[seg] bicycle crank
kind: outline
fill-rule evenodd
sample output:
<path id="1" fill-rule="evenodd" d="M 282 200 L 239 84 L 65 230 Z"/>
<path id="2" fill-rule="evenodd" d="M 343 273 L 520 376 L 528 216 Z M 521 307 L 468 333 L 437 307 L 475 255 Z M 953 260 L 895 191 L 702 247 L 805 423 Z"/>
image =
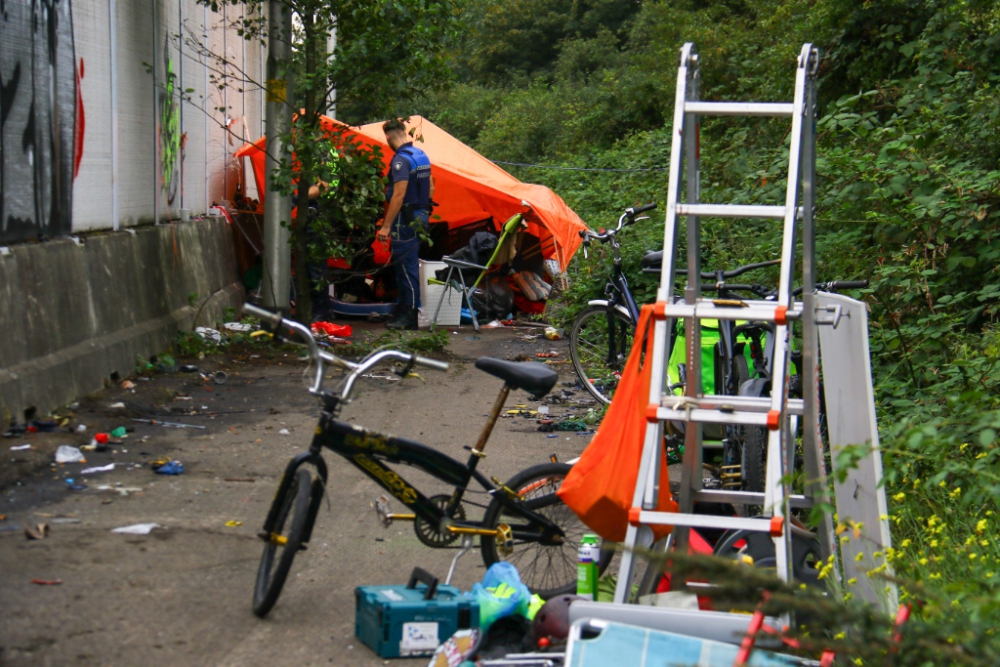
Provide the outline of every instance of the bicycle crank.
<path id="1" fill-rule="evenodd" d="M 397 520 L 402 521 L 413 521 L 417 518 L 415 514 L 410 514 L 390 513 L 388 504 L 389 499 L 384 495 L 377 498 L 374 505 L 379 522 L 385 528 L 390 527 L 393 521 Z"/>

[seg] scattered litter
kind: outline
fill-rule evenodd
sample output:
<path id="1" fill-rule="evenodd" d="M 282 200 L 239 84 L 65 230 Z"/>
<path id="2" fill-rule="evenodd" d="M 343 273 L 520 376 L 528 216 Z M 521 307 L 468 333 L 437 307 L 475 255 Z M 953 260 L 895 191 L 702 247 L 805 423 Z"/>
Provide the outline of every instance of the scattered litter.
<path id="1" fill-rule="evenodd" d="M 125 409 L 126 405 L 122 402 L 117 402 L 109 405 L 109 409 Z"/>
<path id="2" fill-rule="evenodd" d="M 323 321 L 318 321 L 311 324 L 311 329 L 314 334 L 323 334 L 330 337 L 349 338 L 354 334 L 351 325 L 340 325 Z"/>
<path id="3" fill-rule="evenodd" d="M 489 323 L 481 326 L 481 328 L 503 328 L 504 324 L 499 320 L 494 320 Z"/>
<path id="4" fill-rule="evenodd" d="M 535 358 L 551 358 L 558 357 L 559 353 L 556 351 L 552 351 L 548 352 L 540 352 L 535 354 Z"/>
<path id="5" fill-rule="evenodd" d="M 112 438 L 119 439 L 127 437 L 127 429 L 123 426 L 119 426 L 111 431 L 110 435 Z"/>
<path id="6" fill-rule="evenodd" d="M 190 396 L 186 395 L 179 395 L 173 398 L 174 401 L 190 401 L 194 399 Z"/>
<path id="7" fill-rule="evenodd" d="M 221 371 L 217 371 L 211 376 L 214 383 L 218 385 L 225 384 L 228 378 L 227 372 Z"/>
<path id="8" fill-rule="evenodd" d="M 560 421 L 552 423 L 544 423 L 537 429 L 542 432 L 563 431 L 588 431 L 587 423 L 581 419 L 564 419 Z"/>
<path id="9" fill-rule="evenodd" d="M 157 474 L 166 475 L 179 475 L 183 473 L 185 469 L 182 463 L 177 460 L 162 462 L 162 460 L 155 461 L 151 466 Z"/>
<path id="10" fill-rule="evenodd" d="M 104 484 L 96 487 L 96 491 L 114 491 L 118 493 L 122 496 L 127 496 L 131 493 L 140 493 L 145 490 L 141 487 L 123 487 L 117 486 L 113 487 L 110 485 Z"/>
<path id="11" fill-rule="evenodd" d="M 26 538 L 30 540 L 41 540 L 46 538 L 49 533 L 49 524 L 41 523 L 32 528 L 27 526 L 24 531 Z"/>
<path id="12" fill-rule="evenodd" d="M 86 425 L 82 424 L 78 424 L 76 428 L 76 432 L 81 433 L 85 432 L 87 429 Z"/>
<path id="13" fill-rule="evenodd" d="M 59 424 L 54 420 L 36 420 L 26 427 L 27 432 L 50 432 L 55 431 Z"/>
<path id="14" fill-rule="evenodd" d="M 559 340 L 564 338 L 565 336 L 564 330 L 555 328 L 550 326 L 545 329 L 544 334 L 546 339 L 551 340 Z"/>
<path id="15" fill-rule="evenodd" d="M 109 434 L 103 432 L 95 434 L 94 439 L 97 444 L 106 444 L 109 440 Z"/>
<path id="16" fill-rule="evenodd" d="M 281 435 L 290 435 L 290 431 L 286 428 L 279 430 L 278 434 Z"/>
<path id="17" fill-rule="evenodd" d="M 253 325 L 245 323 L 237 322 L 228 322 L 223 325 L 225 329 L 232 331 L 239 332 L 247 332 L 252 331 Z"/>
<path id="18" fill-rule="evenodd" d="M 188 424 L 154 420 L 133 418 L 132 421 L 167 427 L 167 426 L 179 428 L 186 428 L 205 429 L 205 426 Z"/>
<path id="19" fill-rule="evenodd" d="M 217 330 L 205 327 L 196 327 L 194 332 L 203 339 L 210 340 L 218 344 L 222 342 L 221 333 Z"/>
<path id="20" fill-rule="evenodd" d="M 112 529 L 112 533 L 140 535 L 147 535 L 154 529 L 162 529 L 163 527 L 156 523 L 141 523 Z"/>
<path id="21" fill-rule="evenodd" d="M 183 373 L 194 373 L 199 372 L 199 368 L 194 365 L 187 364 L 179 366 L 179 371 Z"/>
<path id="22" fill-rule="evenodd" d="M 31 449 L 31 444 L 23 444 L 25 445 L 13 446 L 9 449 L 12 451 L 19 451 Z"/>
<path id="23" fill-rule="evenodd" d="M 545 437 L 550 438 L 557 438 L 560 437 L 556 434 L 549 434 Z"/>
<path id="24" fill-rule="evenodd" d="M 50 520 L 50 523 L 54 525 L 78 524 L 82 522 L 79 518 L 69 517 L 58 517 Z"/>
<path id="25" fill-rule="evenodd" d="M 65 445 L 60 445 L 57 449 L 55 455 L 55 463 L 75 463 L 85 461 L 84 456 L 80 450 L 76 447 Z"/>
<path id="26" fill-rule="evenodd" d="M 225 526 L 230 527 L 238 527 L 243 525 L 243 521 L 230 520 L 225 523 Z"/>
<path id="27" fill-rule="evenodd" d="M 121 388 L 124 389 L 132 389 L 135 387 L 134 383 L 128 380 L 125 380 L 125 381 L 121 383 Z"/>
<path id="28" fill-rule="evenodd" d="M 67 409 L 71 410 L 75 410 L 79 409 L 80 405 L 80 403 L 76 401 L 74 401 L 66 406 Z"/>
<path id="29" fill-rule="evenodd" d="M 113 471 L 115 467 L 115 463 L 111 463 L 104 466 L 94 467 L 88 468 L 81 471 L 80 474 L 89 474 L 103 472 Z"/>
<path id="30" fill-rule="evenodd" d="M 32 579 L 31 583 L 38 585 L 43 585 L 47 586 L 56 585 L 60 585 L 64 582 L 60 579 L 49 580 L 37 579 Z"/>
<path id="31" fill-rule="evenodd" d="M 540 405 L 537 410 L 538 414 L 543 415 L 545 415 L 549 414 L 549 406 L 547 405 Z"/>
<path id="32" fill-rule="evenodd" d="M 67 488 L 72 491 L 81 491 L 87 489 L 88 487 L 87 485 L 80 483 L 82 484 L 70 484 Z"/>

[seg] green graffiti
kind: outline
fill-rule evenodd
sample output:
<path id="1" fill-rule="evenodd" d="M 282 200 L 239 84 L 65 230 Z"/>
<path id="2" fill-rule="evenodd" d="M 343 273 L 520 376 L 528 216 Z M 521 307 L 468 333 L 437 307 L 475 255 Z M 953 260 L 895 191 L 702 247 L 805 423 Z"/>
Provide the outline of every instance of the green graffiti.
<path id="1" fill-rule="evenodd" d="M 164 47 L 164 61 L 166 78 L 162 92 L 162 98 L 160 104 L 160 126 L 159 130 L 160 150 L 160 162 L 162 185 L 167 198 L 168 205 L 173 205 L 179 189 L 178 175 L 181 159 L 182 161 L 179 105 L 174 98 L 176 75 L 173 69 L 173 61 L 168 57 L 169 41 Z"/>

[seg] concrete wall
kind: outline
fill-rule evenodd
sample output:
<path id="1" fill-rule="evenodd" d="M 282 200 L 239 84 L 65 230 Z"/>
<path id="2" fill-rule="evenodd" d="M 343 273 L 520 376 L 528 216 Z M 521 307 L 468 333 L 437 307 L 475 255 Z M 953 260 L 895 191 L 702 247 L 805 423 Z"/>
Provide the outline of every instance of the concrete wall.
<path id="1" fill-rule="evenodd" d="M 218 218 L 199 221 L 142 227 L 129 231 L 87 235 L 80 246 L 70 240 L 13 246 L 0 259 L 0 317 L 5 333 L 0 339 L 0 405 L 20 421 L 26 409 L 35 407 L 41 414 L 100 388 L 113 373 L 124 378 L 134 372 L 137 356 L 146 359 L 169 348 L 179 328 L 213 324 L 222 317 L 224 307 L 238 307 L 243 297 L 233 247 L 231 226 Z M 193 308 L 188 301 L 191 294 L 197 294 Z M 194 323 L 197 307 L 202 309 Z"/>

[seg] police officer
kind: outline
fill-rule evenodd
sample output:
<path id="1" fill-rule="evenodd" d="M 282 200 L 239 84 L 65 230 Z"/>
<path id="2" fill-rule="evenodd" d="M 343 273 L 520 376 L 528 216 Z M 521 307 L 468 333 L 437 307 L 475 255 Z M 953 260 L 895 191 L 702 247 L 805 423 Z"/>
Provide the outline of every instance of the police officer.
<path id="1" fill-rule="evenodd" d="M 427 232 L 430 209 L 434 186 L 431 177 L 431 165 L 426 153 L 413 145 L 403 123 L 397 119 L 391 119 L 382 126 L 388 143 L 395 153 L 390 163 L 386 193 L 388 203 L 385 216 L 377 233 L 377 239 L 383 242 L 392 234 L 391 251 L 396 270 L 398 295 L 395 319 L 388 322 L 387 327 L 391 329 L 417 329 L 417 310 L 420 306 L 418 268 L 419 234 Z"/>

